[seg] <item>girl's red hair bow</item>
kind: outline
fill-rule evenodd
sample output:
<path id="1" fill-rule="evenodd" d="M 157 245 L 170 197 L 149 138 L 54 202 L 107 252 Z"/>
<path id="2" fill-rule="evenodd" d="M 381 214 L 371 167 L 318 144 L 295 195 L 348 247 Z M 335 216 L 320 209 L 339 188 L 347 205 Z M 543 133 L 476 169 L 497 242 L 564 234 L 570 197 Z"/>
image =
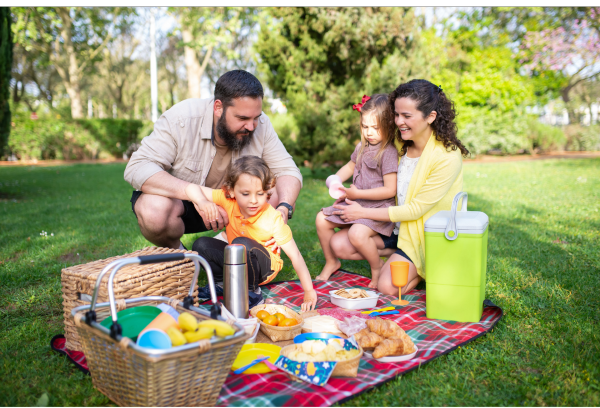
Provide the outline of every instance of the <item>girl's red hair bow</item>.
<path id="1" fill-rule="evenodd" d="M 358 104 L 354 104 L 353 106 L 353 110 L 356 110 L 360 112 L 362 108 L 367 101 L 371 99 L 371 97 L 364 95 L 362 98 L 362 102 Z"/>

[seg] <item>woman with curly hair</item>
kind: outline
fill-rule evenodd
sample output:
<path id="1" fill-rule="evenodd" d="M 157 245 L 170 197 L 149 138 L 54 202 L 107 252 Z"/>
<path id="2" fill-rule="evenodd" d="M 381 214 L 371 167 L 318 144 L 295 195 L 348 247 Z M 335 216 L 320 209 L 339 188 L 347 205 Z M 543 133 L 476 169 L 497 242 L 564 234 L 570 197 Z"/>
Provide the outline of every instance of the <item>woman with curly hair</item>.
<path id="1" fill-rule="evenodd" d="M 453 103 L 444 93 L 441 86 L 437 86 L 428 81 L 421 79 L 402 84 L 389 95 L 389 102 L 396 124 L 396 143 L 400 156 L 398 167 L 396 206 L 385 208 L 365 208 L 351 200 L 346 200 L 347 206 L 334 206 L 341 219 L 348 222 L 358 219 L 370 219 L 378 221 L 391 221 L 396 223 L 394 234 L 378 246 L 380 255 L 389 256 L 381 271 L 377 287 L 380 292 L 390 295 L 398 294 L 397 289 L 392 283 L 390 261 L 404 261 L 409 263 L 408 284 L 402 289 L 402 293 L 410 292 L 425 276 L 424 222 L 438 211 L 450 210 L 454 196 L 463 189 L 462 156 L 467 156 L 469 152 L 457 137 L 456 114 Z M 364 259 L 344 234 L 336 234 L 330 244 L 336 256 L 343 259 L 359 260 Z"/>

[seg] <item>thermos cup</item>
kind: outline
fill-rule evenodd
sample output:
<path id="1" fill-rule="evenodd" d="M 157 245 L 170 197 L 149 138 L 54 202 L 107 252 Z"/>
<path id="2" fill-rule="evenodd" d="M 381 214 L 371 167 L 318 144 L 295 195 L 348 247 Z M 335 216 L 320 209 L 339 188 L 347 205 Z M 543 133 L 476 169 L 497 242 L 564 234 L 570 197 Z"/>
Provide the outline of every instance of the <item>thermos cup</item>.
<path id="1" fill-rule="evenodd" d="M 248 291 L 247 268 L 246 249 L 243 245 L 237 244 L 233 244 L 225 246 L 224 257 L 224 295 L 225 307 L 231 314 L 237 318 L 245 319 L 248 315 L 248 308 L 249 302 Z"/>

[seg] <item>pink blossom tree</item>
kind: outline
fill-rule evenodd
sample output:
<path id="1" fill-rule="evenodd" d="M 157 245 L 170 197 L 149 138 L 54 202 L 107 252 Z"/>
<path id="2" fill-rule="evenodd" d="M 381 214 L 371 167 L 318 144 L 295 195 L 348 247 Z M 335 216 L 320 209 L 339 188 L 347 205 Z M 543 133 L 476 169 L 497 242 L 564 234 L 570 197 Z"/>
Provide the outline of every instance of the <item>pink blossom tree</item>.
<path id="1" fill-rule="evenodd" d="M 570 103 L 570 92 L 579 83 L 590 80 L 600 74 L 600 33 L 598 29 L 600 22 L 600 8 L 591 8 L 587 19 L 576 20 L 572 25 L 537 31 L 528 31 L 525 35 L 521 44 L 520 61 L 525 69 L 534 75 L 544 71 L 553 71 L 562 75 L 564 80 L 560 88 L 561 96 L 567 107 L 570 123 L 575 119 L 574 111 Z"/>

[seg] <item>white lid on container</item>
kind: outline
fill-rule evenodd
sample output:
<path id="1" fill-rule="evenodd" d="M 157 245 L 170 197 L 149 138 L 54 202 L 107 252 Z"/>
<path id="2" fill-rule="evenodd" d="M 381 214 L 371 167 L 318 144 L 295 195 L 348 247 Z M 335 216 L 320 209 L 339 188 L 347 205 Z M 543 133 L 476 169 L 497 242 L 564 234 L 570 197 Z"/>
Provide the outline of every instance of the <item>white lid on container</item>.
<path id="1" fill-rule="evenodd" d="M 460 233 L 473 234 L 480 234 L 484 233 L 489 223 L 489 218 L 486 213 L 475 211 L 458 211 L 456 214 L 456 225 L 459 235 Z M 445 232 L 452 213 L 451 211 L 440 211 L 428 219 L 425 223 L 425 232 Z"/>
<path id="2" fill-rule="evenodd" d="M 441 211 L 435 214 L 425 222 L 425 232 L 443 232 L 448 240 L 455 240 L 461 234 L 480 234 L 484 233 L 489 223 L 489 218 L 484 212 L 471 212 L 467 211 L 467 206 L 468 196 L 466 192 L 460 192 L 454 197 L 451 209 L 450 211 Z M 457 212 L 458 203 L 462 198 L 462 209 Z"/>

